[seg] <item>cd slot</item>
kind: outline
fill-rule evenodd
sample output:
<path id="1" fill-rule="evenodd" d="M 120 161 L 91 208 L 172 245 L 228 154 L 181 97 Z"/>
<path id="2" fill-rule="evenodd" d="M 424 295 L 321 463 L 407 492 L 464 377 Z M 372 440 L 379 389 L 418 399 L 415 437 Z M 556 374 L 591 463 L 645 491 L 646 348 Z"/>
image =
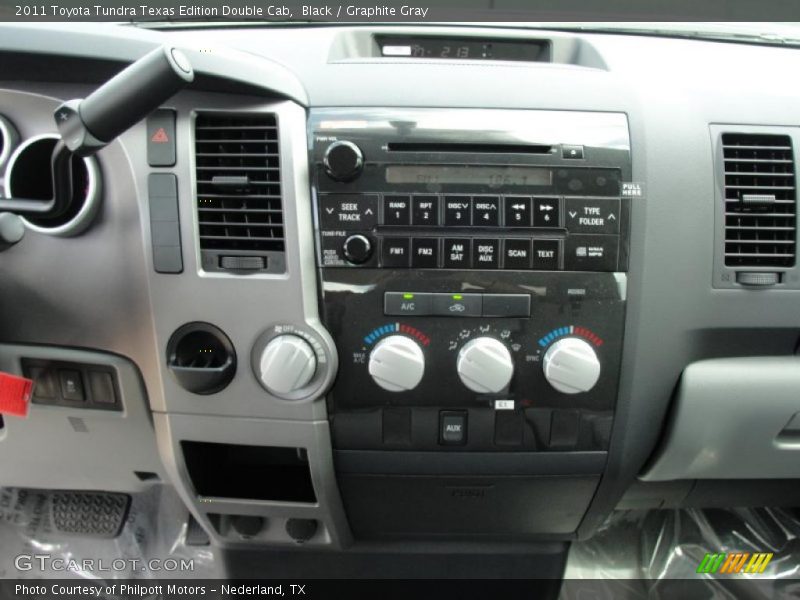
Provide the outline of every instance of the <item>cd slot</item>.
<path id="1" fill-rule="evenodd" d="M 434 153 L 469 153 L 492 154 L 516 154 L 539 155 L 549 154 L 554 151 L 554 147 L 550 145 L 536 144 L 513 144 L 491 143 L 461 143 L 439 142 L 388 142 L 388 152 L 411 152 Z"/>

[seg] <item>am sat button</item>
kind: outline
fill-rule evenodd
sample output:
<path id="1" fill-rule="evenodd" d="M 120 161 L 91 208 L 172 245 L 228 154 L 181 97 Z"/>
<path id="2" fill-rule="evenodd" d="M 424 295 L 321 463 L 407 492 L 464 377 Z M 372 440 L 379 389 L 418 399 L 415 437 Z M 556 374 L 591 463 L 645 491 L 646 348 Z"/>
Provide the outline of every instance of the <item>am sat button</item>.
<path id="1" fill-rule="evenodd" d="M 412 315 L 416 316 L 432 314 L 432 295 L 428 293 L 406 292 L 385 292 L 384 297 L 384 314 L 388 316 L 395 316 Z"/>
<path id="2" fill-rule="evenodd" d="M 439 441 L 441 445 L 462 445 L 466 443 L 467 437 L 467 411 L 442 411 L 440 414 L 440 437 Z"/>
<path id="3" fill-rule="evenodd" d="M 468 238 L 445 238 L 444 242 L 443 259 L 444 268 L 459 269 L 468 269 L 471 265 L 471 240 Z"/>
<path id="4" fill-rule="evenodd" d="M 439 316 L 464 317 L 474 317 L 481 316 L 482 308 L 482 298 L 481 294 L 466 294 L 457 293 L 447 294 L 437 293 L 433 295 L 433 314 Z"/>

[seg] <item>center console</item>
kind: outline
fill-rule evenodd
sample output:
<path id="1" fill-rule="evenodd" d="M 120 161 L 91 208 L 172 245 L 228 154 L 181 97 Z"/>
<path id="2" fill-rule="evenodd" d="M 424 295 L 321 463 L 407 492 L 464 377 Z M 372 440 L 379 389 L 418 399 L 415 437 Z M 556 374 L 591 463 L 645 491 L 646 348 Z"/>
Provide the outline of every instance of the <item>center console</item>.
<path id="1" fill-rule="evenodd" d="M 327 399 L 338 480 L 355 537 L 370 539 L 405 537 L 478 536 L 508 540 L 568 535 L 575 530 L 593 494 L 604 465 L 615 408 L 623 336 L 630 200 L 626 193 L 631 172 L 627 119 L 622 114 L 543 111 L 328 109 L 311 111 L 310 138 L 322 316 L 337 346 L 341 366 Z"/>

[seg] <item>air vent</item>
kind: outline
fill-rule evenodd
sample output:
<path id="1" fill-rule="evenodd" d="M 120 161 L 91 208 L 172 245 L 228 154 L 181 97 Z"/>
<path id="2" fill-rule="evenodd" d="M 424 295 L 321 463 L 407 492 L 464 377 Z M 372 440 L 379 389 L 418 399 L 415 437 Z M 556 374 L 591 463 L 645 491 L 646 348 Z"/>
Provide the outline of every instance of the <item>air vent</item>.
<path id="1" fill-rule="evenodd" d="M 0 115 L 0 169 L 1 171 L 10 156 L 12 151 L 19 140 L 19 136 L 14 127 L 7 119 Z"/>
<path id="2" fill-rule="evenodd" d="M 795 262 L 796 230 L 796 193 L 794 163 L 791 138 L 785 135 L 728 133 L 722 135 L 724 166 L 724 180 L 725 228 L 724 247 L 725 265 L 729 267 L 792 267 Z"/>
<path id="3" fill-rule="evenodd" d="M 284 268 L 284 235 L 277 116 L 270 113 L 231 114 L 226 113 L 200 113 L 195 124 L 197 201 L 200 246 L 204 270 L 247 272 L 257 271 L 282 272 Z"/>

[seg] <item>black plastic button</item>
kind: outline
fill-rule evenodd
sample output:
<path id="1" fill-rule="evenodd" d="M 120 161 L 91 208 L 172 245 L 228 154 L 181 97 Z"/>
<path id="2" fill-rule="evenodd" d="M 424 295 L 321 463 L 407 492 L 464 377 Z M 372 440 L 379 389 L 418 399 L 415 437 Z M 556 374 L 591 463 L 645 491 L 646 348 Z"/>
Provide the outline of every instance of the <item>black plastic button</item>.
<path id="1" fill-rule="evenodd" d="M 411 264 L 413 268 L 438 268 L 438 256 L 439 238 L 415 238 L 412 242 Z"/>
<path id="2" fill-rule="evenodd" d="M 528 197 L 505 197 L 505 227 L 530 227 L 532 222 L 531 217 L 532 198 Z"/>
<path id="3" fill-rule="evenodd" d="M 147 119 L 147 149 L 148 165 L 155 167 L 167 167 L 176 165 L 175 123 L 176 117 L 175 111 L 170 109 L 158 109 L 149 115 Z"/>
<path id="4" fill-rule="evenodd" d="M 442 411 L 440 414 L 440 437 L 439 441 L 441 445 L 464 445 L 467 440 L 467 411 Z"/>
<path id="5" fill-rule="evenodd" d="M 580 160 L 584 158 L 584 147 L 580 145 L 562 145 L 562 158 L 569 159 Z"/>
<path id="6" fill-rule="evenodd" d="M 620 201 L 616 199 L 600 199 L 566 198 L 565 203 L 565 211 L 566 227 L 570 232 L 581 233 L 615 234 L 619 232 L 619 221 Z"/>
<path id="7" fill-rule="evenodd" d="M 432 294 L 427 293 L 407 292 L 385 292 L 384 297 L 384 314 L 388 316 L 398 316 L 411 315 L 416 316 L 427 315 L 431 315 L 433 311 L 433 299 Z"/>
<path id="8" fill-rule="evenodd" d="M 515 270 L 526 270 L 531 268 L 531 260 L 532 256 L 531 249 L 531 239 L 504 239 L 504 268 Z"/>
<path id="9" fill-rule="evenodd" d="M 575 234 L 569 236 L 566 241 L 565 260 L 565 269 L 576 271 L 613 271 L 617 269 L 618 247 L 619 237 L 614 235 L 583 235 Z"/>
<path id="10" fill-rule="evenodd" d="M 559 198 L 548 198 L 534 198 L 533 203 L 533 224 L 537 227 L 559 227 L 560 203 Z"/>
<path id="11" fill-rule="evenodd" d="M 471 199 L 466 196 L 446 196 L 444 200 L 445 204 L 445 226 L 461 226 L 463 227 L 471 225 Z"/>
<path id="12" fill-rule="evenodd" d="M 410 209 L 411 200 L 409 196 L 404 196 L 388 195 L 384 197 L 384 225 L 405 226 L 410 224 L 411 207 Z"/>
<path id="13" fill-rule="evenodd" d="M 477 269 L 496 269 L 499 265 L 499 257 L 500 251 L 498 239 L 475 239 L 473 242 L 473 267 Z"/>
<path id="14" fill-rule="evenodd" d="M 559 267 L 559 240 L 533 240 L 533 269 L 538 270 L 557 270 Z"/>
<path id="15" fill-rule="evenodd" d="M 383 267 L 398 268 L 408 268 L 410 264 L 410 239 L 407 237 L 385 237 L 382 242 L 382 251 L 381 258 Z"/>
<path id="16" fill-rule="evenodd" d="M 365 262 L 371 257 L 373 250 L 371 241 L 365 235 L 356 234 L 348 237 L 344 242 L 342 251 L 346 259 L 353 264 L 361 264 Z"/>
<path id="17" fill-rule="evenodd" d="M 531 310 L 531 297 L 527 294 L 483 294 L 482 316 L 487 317 L 529 317 Z"/>
<path id="18" fill-rule="evenodd" d="M 320 223 L 323 229 L 336 230 L 370 230 L 377 224 L 377 194 L 326 194 L 321 196 Z"/>
<path id="19" fill-rule="evenodd" d="M 472 209 L 473 217 L 472 222 L 475 227 L 483 226 L 495 226 L 499 225 L 499 221 L 500 197 L 475 197 L 473 200 L 473 205 Z"/>
<path id="20" fill-rule="evenodd" d="M 91 392 L 92 402 L 100 404 L 107 404 L 112 405 L 116 403 L 116 398 L 113 380 L 111 374 L 106 372 L 89 371 L 89 388 Z"/>
<path id="21" fill-rule="evenodd" d="M 48 369 L 40 367 L 35 367 L 30 369 L 28 375 L 34 382 L 33 397 L 37 399 L 55 399 L 56 395 L 56 388 L 52 371 Z"/>
<path id="22" fill-rule="evenodd" d="M 61 395 L 64 400 L 84 402 L 85 398 L 84 389 L 81 373 L 76 370 L 59 370 L 59 378 L 61 391 Z"/>
<path id="23" fill-rule="evenodd" d="M 438 225 L 438 197 L 434 196 L 414 196 L 412 201 L 413 219 L 413 224 L 421 226 L 434 226 Z"/>
<path id="24" fill-rule="evenodd" d="M 471 240 L 468 238 L 447 238 L 444 240 L 443 257 L 443 264 L 444 268 L 457 269 L 469 269 L 471 266 Z"/>
<path id="25" fill-rule="evenodd" d="M 462 293 L 442 294 L 432 294 L 433 300 L 433 314 L 439 316 L 464 317 L 476 317 L 481 316 L 482 310 L 482 294 L 476 294 Z"/>

